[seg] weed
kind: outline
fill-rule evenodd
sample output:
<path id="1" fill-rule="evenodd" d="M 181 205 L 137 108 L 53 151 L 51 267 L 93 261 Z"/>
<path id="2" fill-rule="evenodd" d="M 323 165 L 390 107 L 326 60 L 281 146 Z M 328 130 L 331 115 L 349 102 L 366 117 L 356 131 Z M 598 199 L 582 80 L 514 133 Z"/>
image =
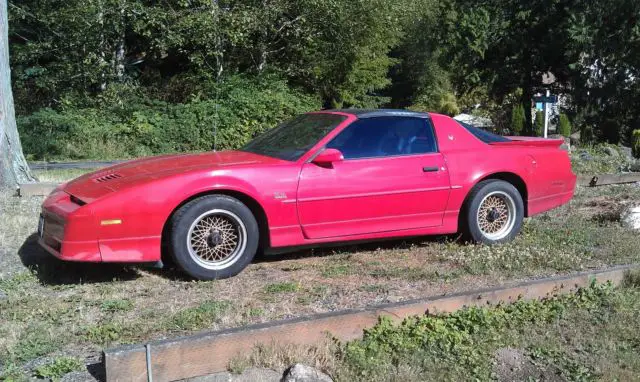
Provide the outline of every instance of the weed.
<path id="1" fill-rule="evenodd" d="M 379 267 L 381 268 L 376 268 L 369 272 L 370 276 L 375 278 L 396 279 L 403 279 L 411 281 L 417 281 L 425 279 L 429 279 L 434 277 L 434 273 L 431 271 L 416 267 Z"/>
<path id="2" fill-rule="evenodd" d="M 120 323 L 107 323 L 103 324 L 100 324 L 87 328 L 84 335 L 85 339 L 91 342 L 105 346 L 115 342 L 120 342 L 126 339 L 127 330 Z"/>
<path id="3" fill-rule="evenodd" d="M 568 380 L 579 381 L 589 381 L 596 380 L 596 377 L 592 368 L 588 365 L 584 365 L 567 353 L 559 350 L 535 346 L 528 349 L 528 353 L 531 358 L 536 361 L 542 361 L 545 363 L 553 365 L 560 370 L 562 376 Z"/>
<path id="4" fill-rule="evenodd" d="M 264 288 L 264 292 L 271 294 L 288 293 L 292 292 L 296 292 L 300 287 L 298 283 L 288 282 L 282 282 L 278 283 L 267 284 Z"/>
<path id="5" fill-rule="evenodd" d="M 169 327 L 180 330 L 196 330 L 209 327 L 214 323 L 218 321 L 221 315 L 230 308 L 231 303 L 227 301 L 209 301 L 201 304 L 196 307 L 185 309 L 175 314 L 169 321 Z"/>
<path id="6" fill-rule="evenodd" d="M 390 290 L 385 286 L 380 284 L 369 284 L 361 286 L 357 289 L 364 292 L 379 293 L 386 293 Z"/>
<path id="7" fill-rule="evenodd" d="M 345 264 L 333 264 L 324 268 L 322 272 L 322 277 L 336 277 L 345 276 L 353 273 L 353 269 L 349 265 Z"/>
<path id="8" fill-rule="evenodd" d="M 56 334 L 52 333 L 53 328 L 49 328 L 42 324 L 29 325 L 29 328 L 22 333 L 14 350 L 14 356 L 17 360 L 24 361 L 28 361 L 57 350 L 62 344 L 62 337 L 57 332 Z"/>
<path id="9" fill-rule="evenodd" d="M 115 299 L 111 300 L 106 300 L 101 303 L 100 307 L 101 311 L 111 313 L 123 311 L 128 311 L 133 308 L 133 304 L 130 300 L 126 299 Z"/>
<path id="10" fill-rule="evenodd" d="M 301 270 L 305 268 L 300 264 L 289 264 L 291 265 L 284 266 L 280 269 L 283 271 L 287 272 L 291 272 Z"/>
<path id="11" fill-rule="evenodd" d="M 2 369 L 0 369 L 0 380 L 8 382 L 17 382 L 28 381 L 29 379 L 25 373 L 23 369 L 14 363 L 9 363 L 4 365 Z"/>
<path id="12" fill-rule="evenodd" d="M 25 271 L 17 274 L 9 278 L 5 279 L 0 279 L 0 290 L 9 293 L 15 292 L 23 288 L 30 283 L 37 282 L 37 278 L 33 273 L 29 271 Z"/>
<path id="13" fill-rule="evenodd" d="M 41 366 L 35 369 L 35 375 L 40 378 L 47 378 L 53 381 L 57 381 L 58 380 L 65 375 L 71 372 L 81 370 L 84 364 L 79 360 L 75 358 L 64 357 L 60 357 L 55 359 L 51 362 Z"/>
<path id="14" fill-rule="evenodd" d="M 595 311 L 609 300 L 613 290 L 609 283 L 582 289 L 575 294 L 549 298 L 545 300 L 519 301 L 512 304 L 486 308 L 471 307 L 450 314 L 417 316 L 406 319 L 399 325 L 394 325 L 389 318 L 382 317 L 376 326 L 365 331 L 363 339 L 345 344 L 341 351 L 344 363 L 341 367 L 341 379 L 374 380 L 387 379 L 390 374 L 398 375 L 400 366 L 417 370 L 422 379 L 426 375 L 438 375 L 438 378 L 457 380 L 462 376 L 478 380 L 490 379 L 491 372 L 490 361 L 494 349 L 498 346 L 512 341 L 508 335 L 512 329 L 517 333 L 527 332 L 524 328 L 548 325 L 565 317 L 567 310 Z M 569 379 L 588 379 L 593 375 L 590 368 L 566 356 L 537 348 L 537 356 L 552 359 Z"/>
<path id="15" fill-rule="evenodd" d="M 252 318 L 263 316 L 265 312 L 264 311 L 264 310 L 265 309 L 252 307 L 253 308 L 249 308 L 244 314 L 245 317 Z"/>
<path id="16" fill-rule="evenodd" d="M 636 269 L 635 270 L 631 270 L 625 273 L 623 283 L 624 286 L 629 287 L 640 288 L 640 270 Z"/>

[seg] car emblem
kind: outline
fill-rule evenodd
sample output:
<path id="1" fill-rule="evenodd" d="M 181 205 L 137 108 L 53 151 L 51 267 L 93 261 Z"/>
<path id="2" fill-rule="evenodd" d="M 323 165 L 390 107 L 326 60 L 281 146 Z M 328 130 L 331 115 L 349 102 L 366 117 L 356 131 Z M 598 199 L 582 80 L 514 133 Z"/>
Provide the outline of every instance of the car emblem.
<path id="1" fill-rule="evenodd" d="M 274 198 L 277 199 L 287 199 L 287 195 L 285 193 L 281 192 L 275 192 L 274 194 Z"/>
<path id="2" fill-rule="evenodd" d="M 448 139 L 452 141 L 456 138 L 452 135 L 448 135 Z"/>

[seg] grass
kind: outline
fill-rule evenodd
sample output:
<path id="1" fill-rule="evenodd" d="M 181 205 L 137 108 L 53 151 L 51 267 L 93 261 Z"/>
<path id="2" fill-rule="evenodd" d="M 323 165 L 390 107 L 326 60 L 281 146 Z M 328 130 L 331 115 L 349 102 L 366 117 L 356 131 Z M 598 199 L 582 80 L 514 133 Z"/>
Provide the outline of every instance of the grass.
<path id="1" fill-rule="evenodd" d="M 124 299 L 109 299 L 102 302 L 100 306 L 101 311 L 113 313 L 123 311 L 127 311 L 133 309 L 133 304 L 130 300 Z"/>
<path id="2" fill-rule="evenodd" d="M 170 321 L 170 326 L 182 331 L 197 330 L 209 327 L 215 322 L 219 320 L 221 315 L 230 307 L 231 303 L 227 301 L 209 301 L 202 303 L 196 307 L 183 310 L 173 316 Z"/>
<path id="3" fill-rule="evenodd" d="M 300 288 L 297 283 L 289 282 L 282 282 L 265 285 L 264 289 L 265 293 L 270 294 L 275 294 L 295 292 Z"/>
<path id="4" fill-rule="evenodd" d="M 635 380 L 640 372 L 640 358 L 636 355 L 640 346 L 640 323 L 637 319 L 637 313 L 640 309 L 640 290 L 636 282 L 624 287 L 615 289 L 609 285 L 593 285 L 573 295 L 554 297 L 541 301 L 519 301 L 514 304 L 483 308 L 470 308 L 446 315 L 430 315 L 410 317 L 397 326 L 387 318 L 381 319 L 378 325 L 364 332 L 363 339 L 341 344 L 331 340 L 311 347 L 294 346 L 260 345 L 250 355 L 238 357 L 230 365 L 230 369 L 239 372 L 250 365 L 281 370 L 295 362 L 307 363 L 320 368 L 338 381 L 420 381 L 443 380 L 558 380 L 581 381 L 604 380 Z M 512 366 L 514 358 L 520 360 L 517 367 Z"/>
<path id="5" fill-rule="evenodd" d="M 84 169 L 52 169 L 48 170 L 34 170 L 33 173 L 40 182 L 53 182 L 57 183 L 67 181 L 78 177 L 94 170 Z"/>
<path id="6" fill-rule="evenodd" d="M 57 381 L 68 373 L 82 369 L 84 365 L 81 361 L 75 358 L 65 357 L 59 357 L 50 362 L 35 369 L 35 376 L 39 378 L 48 379 L 53 381 Z"/>
<path id="7" fill-rule="evenodd" d="M 0 195 L 3 224 L 0 228 L 0 296 L 0 333 L 0 373 L 31 377 L 35 375 L 34 365 L 59 357 L 83 359 L 95 358 L 103 348 L 122 344 L 147 341 L 202 330 L 213 330 L 280 319 L 499 285 L 507 281 L 527 279 L 640 261 L 640 235 L 622 227 L 616 216 L 622 207 L 640 199 L 640 188 L 632 184 L 599 188 L 579 188 L 575 198 L 569 205 L 526 221 L 522 234 L 512 243 L 499 246 L 466 245 L 451 238 L 422 238 L 302 251 L 257 261 L 235 278 L 216 281 L 193 281 L 170 269 L 161 271 L 121 265 L 62 263 L 43 252 L 35 243 L 34 236 L 42 198 L 17 198 Z M 318 348 L 313 354 L 321 358 L 330 353 Z M 540 351 L 540 357 L 555 357 L 556 353 Z"/>

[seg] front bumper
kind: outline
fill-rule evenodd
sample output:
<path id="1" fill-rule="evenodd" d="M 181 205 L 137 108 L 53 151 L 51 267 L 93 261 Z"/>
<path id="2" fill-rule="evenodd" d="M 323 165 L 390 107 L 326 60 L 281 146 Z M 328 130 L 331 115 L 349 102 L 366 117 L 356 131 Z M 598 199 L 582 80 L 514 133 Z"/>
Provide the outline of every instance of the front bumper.
<path id="1" fill-rule="evenodd" d="M 69 195 L 62 191 L 58 191 L 51 194 L 43 203 L 41 215 L 38 226 L 39 243 L 45 250 L 61 260 L 83 262 L 155 262 L 160 260 L 161 244 L 161 236 L 142 236 L 112 235 L 112 237 L 99 239 L 99 226 L 90 208 L 75 203 Z M 120 226 L 109 226 L 115 228 Z"/>
<path id="2" fill-rule="evenodd" d="M 79 241 L 64 240 L 65 227 L 65 223 L 64 219 L 44 210 L 39 219 L 38 232 L 39 237 L 38 242 L 45 250 L 61 260 L 69 261 L 90 262 L 101 262 L 102 260 L 97 240 Z"/>

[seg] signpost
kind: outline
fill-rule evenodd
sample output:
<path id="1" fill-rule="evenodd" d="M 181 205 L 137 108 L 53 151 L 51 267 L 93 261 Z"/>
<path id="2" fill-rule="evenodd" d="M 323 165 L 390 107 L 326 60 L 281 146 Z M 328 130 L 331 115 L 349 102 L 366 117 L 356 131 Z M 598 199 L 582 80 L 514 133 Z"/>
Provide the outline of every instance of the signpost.
<path id="1" fill-rule="evenodd" d="M 551 96 L 550 92 L 548 89 L 545 96 L 534 96 L 534 102 L 543 104 L 544 116 L 545 120 L 544 121 L 544 138 L 547 138 L 548 134 L 549 116 L 549 104 L 557 103 L 559 97 L 555 96 Z"/>

